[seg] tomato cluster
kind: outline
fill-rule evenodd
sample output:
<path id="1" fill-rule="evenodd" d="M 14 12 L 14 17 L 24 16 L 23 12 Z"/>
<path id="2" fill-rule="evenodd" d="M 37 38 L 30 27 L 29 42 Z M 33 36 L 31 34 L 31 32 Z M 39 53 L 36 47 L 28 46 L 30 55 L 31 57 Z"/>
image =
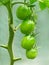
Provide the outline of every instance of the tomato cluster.
<path id="1" fill-rule="evenodd" d="M 17 8 L 16 15 L 20 20 L 23 20 L 20 27 L 20 31 L 24 34 L 26 35 L 22 38 L 21 44 L 22 48 L 26 49 L 26 55 L 28 59 L 34 59 L 37 55 L 37 49 L 35 48 L 36 42 L 35 37 L 30 34 L 34 31 L 35 27 L 35 22 L 32 20 L 30 18 L 32 14 L 32 12 L 30 8 L 30 7 L 27 6 L 27 5 L 24 5 L 20 6 Z"/>

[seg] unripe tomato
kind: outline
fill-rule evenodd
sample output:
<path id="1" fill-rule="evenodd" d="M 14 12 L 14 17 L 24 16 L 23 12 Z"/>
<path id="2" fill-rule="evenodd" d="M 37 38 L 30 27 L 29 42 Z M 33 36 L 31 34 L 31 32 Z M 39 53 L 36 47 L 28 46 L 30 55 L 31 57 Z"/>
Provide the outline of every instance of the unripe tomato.
<path id="1" fill-rule="evenodd" d="M 34 32 L 35 24 L 32 20 L 31 20 L 24 20 L 21 25 L 20 27 L 20 31 L 24 34 L 30 34 L 33 30 Z"/>
<path id="2" fill-rule="evenodd" d="M 37 49 L 33 48 L 35 49 L 28 50 L 26 51 L 26 55 L 28 59 L 32 59 L 36 58 L 36 57 L 38 53 Z"/>
<path id="3" fill-rule="evenodd" d="M 34 46 L 36 41 L 35 38 L 29 35 L 30 36 L 24 36 L 21 43 L 22 48 L 29 50 L 30 49 Z"/>
<path id="4" fill-rule="evenodd" d="M 25 5 L 22 5 L 18 7 L 16 11 L 16 15 L 19 19 L 23 20 L 30 16 L 31 15 L 31 11 L 30 8 Z"/>

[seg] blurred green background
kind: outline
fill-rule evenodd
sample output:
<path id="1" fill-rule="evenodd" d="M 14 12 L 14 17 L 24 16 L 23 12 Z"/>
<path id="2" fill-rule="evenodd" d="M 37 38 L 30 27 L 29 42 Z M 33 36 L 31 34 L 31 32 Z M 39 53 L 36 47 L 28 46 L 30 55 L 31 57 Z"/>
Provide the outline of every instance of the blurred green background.
<path id="1" fill-rule="evenodd" d="M 19 31 L 21 30 L 17 30 L 15 33 L 13 44 L 13 52 L 15 57 L 22 57 L 22 60 L 15 62 L 14 65 L 49 65 L 49 12 L 46 8 L 44 11 L 38 12 L 37 13 L 38 17 L 37 24 L 36 28 L 37 26 L 37 30 L 39 33 L 36 38 L 37 42 L 37 46 L 39 47 L 38 51 L 38 55 L 37 58 L 36 58 L 32 60 L 27 59 L 25 54 L 25 50 L 22 48 L 21 47 L 21 40 L 23 36 L 23 34 Z M 0 45 L 2 45 L 7 44 L 9 35 L 8 26 L 8 14 L 7 10 L 5 6 L 0 6 Z M 0 65 L 9 65 L 10 64 L 10 60 L 9 55 L 7 51 L 8 50 L 6 50 L 2 48 L 0 48 Z M 20 23 L 22 22 L 17 18 L 16 17 L 16 8 L 20 5 L 15 5 L 13 8 L 12 13 L 13 11 L 13 18 L 15 27 L 16 26 Z M 18 0 L 17 1 L 21 1 L 19 0 Z M 24 0 L 20 0 L 22 1 Z M 16 0 L 15 0 L 15 1 L 16 1 Z"/>

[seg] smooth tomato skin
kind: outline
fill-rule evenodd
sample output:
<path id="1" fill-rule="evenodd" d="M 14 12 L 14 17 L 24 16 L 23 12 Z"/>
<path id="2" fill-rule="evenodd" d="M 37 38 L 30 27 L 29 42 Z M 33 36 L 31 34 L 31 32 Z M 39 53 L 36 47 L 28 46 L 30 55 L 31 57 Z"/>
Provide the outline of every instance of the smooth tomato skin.
<path id="1" fill-rule="evenodd" d="M 21 42 L 22 49 L 23 48 L 27 50 L 31 49 L 35 44 L 36 41 L 35 38 L 29 35 L 30 36 L 24 36 Z"/>
<path id="2" fill-rule="evenodd" d="M 35 49 L 27 50 L 26 51 L 26 56 L 28 59 L 32 59 L 36 58 L 38 53 L 37 49 L 33 48 Z"/>
<path id="3" fill-rule="evenodd" d="M 31 11 L 30 8 L 25 5 L 22 5 L 18 7 L 16 11 L 16 15 L 20 20 L 24 20 L 25 19 L 31 15 Z"/>
<path id="4" fill-rule="evenodd" d="M 21 25 L 20 27 L 20 31 L 24 34 L 30 34 L 33 30 L 34 32 L 35 27 L 35 23 L 31 20 L 24 20 Z"/>

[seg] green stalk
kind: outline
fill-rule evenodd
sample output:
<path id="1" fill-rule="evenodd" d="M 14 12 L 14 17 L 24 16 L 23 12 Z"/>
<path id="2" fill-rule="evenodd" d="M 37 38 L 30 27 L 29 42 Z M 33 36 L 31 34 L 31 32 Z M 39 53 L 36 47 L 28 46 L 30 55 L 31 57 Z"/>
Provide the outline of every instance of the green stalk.
<path id="1" fill-rule="evenodd" d="M 7 7 L 8 13 L 8 19 L 9 31 L 9 38 L 7 48 L 10 58 L 10 65 L 14 65 L 14 62 L 22 59 L 20 58 L 14 58 L 12 47 L 12 45 L 14 37 L 14 31 L 12 26 L 13 24 L 13 18 L 12 11 L 11 2 L 9 1 L 5 6 Z M 18 30 L 18 27 L 17 28 Z"/>
<path id="2" fill-rule="evenodd" d="M 26 3 L 26 0 L 24 0 L 24 3 Z"/>
<path id="3" fill-rule="evenodd" d="M 36 5 L 32 5 L 28 3 L 27 4 L 25 0 L 24 2 L 14 2 L 12 3 L 12 7 L 16 4 L 24 4 L 28 6 L 29 7 L 34 7 Z"/>
<path id="4" fill-rule="evenodd" d="M 11 3 L 9 2 L 10 3 L 6 4 L 8 11 L 8 19 L 9 31 L 9 37 L 8 46 L 8 50 L 10 57 L 10 65 L 13 65 L 14 61 L 13 63 L 13 56 L 12 45 L 14 36 L 14 32 L 12 27 L 10 26 L 13 25 L 13 18 L 12 14 Z"/>

